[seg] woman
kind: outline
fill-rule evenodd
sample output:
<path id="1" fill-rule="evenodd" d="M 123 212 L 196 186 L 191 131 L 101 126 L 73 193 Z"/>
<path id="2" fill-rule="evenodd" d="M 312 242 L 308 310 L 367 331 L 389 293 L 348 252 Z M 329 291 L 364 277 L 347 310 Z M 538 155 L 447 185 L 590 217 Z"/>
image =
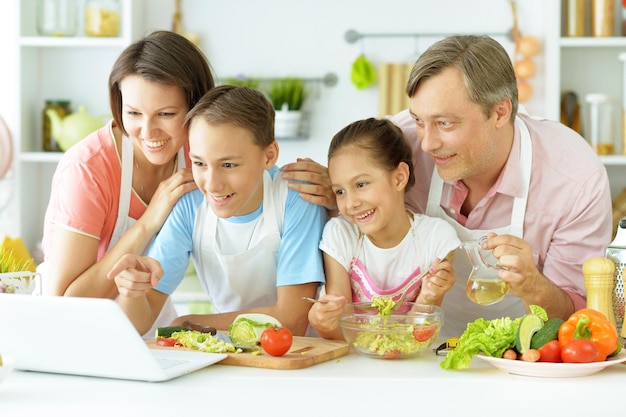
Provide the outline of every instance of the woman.
<path id="1" fill-rule="evenodd" d="M 106 278 L 106 274 L 121 256 L 128 253 L 142 254 L 180 196 L 195 188 L 188 159 L 188 133 L 184 123 L 185 115 L 206 92 L 215 86 L 210 65 L 202 52 L 184 37 L 168 31 L 157 31 L 127 47 L 115 62 L 109 78 L 110 105 L 113 117 L 112 121 L 69 149 L 61 160 L 53 177 L 51 195 L 45 218 L 43 243 L 44 263 L 40 269 L 45 278 L 48 294 L 59 295 L 115 298 L 118 294 L 115 284 Z"/>

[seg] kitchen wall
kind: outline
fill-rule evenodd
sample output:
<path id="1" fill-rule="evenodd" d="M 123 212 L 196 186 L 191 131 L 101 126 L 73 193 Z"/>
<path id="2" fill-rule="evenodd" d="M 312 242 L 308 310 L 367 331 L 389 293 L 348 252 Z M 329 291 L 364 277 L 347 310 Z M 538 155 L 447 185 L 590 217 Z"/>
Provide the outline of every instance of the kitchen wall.
<path id="1" fill-rule="evenodd" d="M 350 69 L 355 58 L 362 52 L 376 65 L 382 62 L 413 62 L 422 51 L 445 34 L 460 33 L 484 33 L 503 34 L 512 30 L 513 22 L 510 0 L 328 0 L 306 1 L 284 0 L 182 0 L 182 14 L 184 30 L 198 34 L 201 47 L 207 55 L 218 77 L 222 79 L 240 74 L 252 77 L 300 76 L 308 78 L 319 78 L 328 73 L 336 73 L 339 82 L 333 87 L 319 87 L 307 105 L 311 113 L 309 138 L 295 141 L 281 140 L 279 164 L 290 162 L 299 157 L 309 157 L 325 165 L 327 146 L 334 133 L 354 120 L 378 115 L 377 87 L 357 91 L 350 81 Z M 19 0 L 4 0 L 0 21 L 0 52 L 3 64 L 0 74 L 0 113 L 13 130 L 17 124 L 18 110 L 14 105 L 18 93 L 16 81 L 18 74 L 18 14 Z M 546 3 L 559 0 L 517 0 L 519 26 L 522 33 L 543 39 L 550 22 L 546 21 Z M 137 0 L 142 8 L 139 35 L 158 29 L 170 29 L 175 0 Z M 2 207 L 13 197 L 19 184 L 5 180 L 0 182 L 0 235 L 18 235 L 17 226 Z M 536 92 L 526 106 L 532 114 L 542 115 L 547 107 L 543 84 L 545 79 L 544 56 L 535 57 L 538 73 L 531 82 Z M 366 34 L 421 34 L 418 38 L 407 37 L 393 38 L 367 37 L 353 43 L 345 41 L 345 33 L 351 29 Z M 513 54 L 513 43 L 505 36 L 495 36 L 509 51 Z M 103 102 L 100 108 L 91 109 L 95 115 L 107 110 L 108 103 Z M 79 59 L 67 65 L 81 65 Z M 24 78 L 30 75 L 29 70 L 23 73 Z M 31 71 L 45 71 L 41 68 Z"/>
<path id="2" fill-rule="evenodd" d="M 310 135 L 306 140 L 280 142 L 281 152 L 279 163 L 291 162 L 298 157 L 310 157 L 325 164 L 327 147 L 332 136 L 345 125 L 355 120 L 378 115 L 377 87 L 359 91 L 350 82 L 350 71 L 353 60 L 362 52 L 375 64 L 382 62 L 413 62 L 419 54 L 440 36 L 427 36 L 428 33 L 506 33 L 512 29 L 513 19 L 509 0 L 340 0 L 297 1 L 289 0 L 210 0 L 182 0 L 184 30 L 199 33 L 200 45 L 209 58 L 217 75 L 223 78 L 239 74 L 261 77 L 293 75 L 315 78 L 330 72 L 338 75 L 339 81 L 335 87 L 323 87 L 308 105 L 312 112 Z M 545 0 L 518 0 L 518 20 L 522 33 L 543 38 Z M 144 27 L 148 29 L 169 27 L 174 5 L 174 0 L 151 0 L 145 4 Z M 365 34 L 396 33 L 424 33 L 417 41 L 413 38 L 364 38 L 352 44 L 343 39 L 349 28 Z M 535 89 L 534 98 L 526 105 L 531 112 L 542 114 L 544 107 L 541 81 L 543 60 L 540 55 L 536 60 L 539 73 L 532 82 Z M 513 53 L 513 44 L 505 37 L 497 37 Z"/>

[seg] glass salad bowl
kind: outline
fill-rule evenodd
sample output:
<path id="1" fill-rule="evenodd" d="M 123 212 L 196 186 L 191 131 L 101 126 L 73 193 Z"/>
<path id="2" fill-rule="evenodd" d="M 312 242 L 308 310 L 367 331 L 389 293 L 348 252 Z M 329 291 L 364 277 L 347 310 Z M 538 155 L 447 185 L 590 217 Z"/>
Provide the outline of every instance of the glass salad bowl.
<path id="1" fill-rule="evenodd" d="M 393 359 L 412 358 L 417 356 L 430 347 L 437 338 L 443 324 L 443 312 L 440 307 L 432 305 L 426 305 L 404 302 L 390 315 L 381 314 L 377 308 L 373 307 L 371 302 L 365 303 L 353 303 L 346 306 L 340 318 L 340 326 L 345 339 L 355 351 L 364 356 L 375 358 Z"/>

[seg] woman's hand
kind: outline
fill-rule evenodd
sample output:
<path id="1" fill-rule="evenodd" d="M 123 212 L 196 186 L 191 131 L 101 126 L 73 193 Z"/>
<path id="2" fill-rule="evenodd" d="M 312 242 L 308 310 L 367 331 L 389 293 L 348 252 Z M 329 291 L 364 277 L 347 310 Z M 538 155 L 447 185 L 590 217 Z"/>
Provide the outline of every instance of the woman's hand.
<path id="1" fill-rule="evenodd" d="M 170 177 L 160 183 L 145 212 L 138 221 L 142 222 L 148 231 L 154 234 L 161 228 L 167 217 L 176 203 L 184 194 L 197 188 L 192 175 L 192 171 L 189 167 L 179 170 Z"/>
<path id="2" fill-rule="evenodd" d="M 309 158 L 298 158 L 297 162 L 288 164 L 282 167 L 282 178 L 290 181 L 289 188 L 299 192 L 303 200 L 319 205 L 324 206 L 328 211 L 330 217 L 338 215 L 338 210 L 335 196 L 332 190 L 327 168 Z"/>

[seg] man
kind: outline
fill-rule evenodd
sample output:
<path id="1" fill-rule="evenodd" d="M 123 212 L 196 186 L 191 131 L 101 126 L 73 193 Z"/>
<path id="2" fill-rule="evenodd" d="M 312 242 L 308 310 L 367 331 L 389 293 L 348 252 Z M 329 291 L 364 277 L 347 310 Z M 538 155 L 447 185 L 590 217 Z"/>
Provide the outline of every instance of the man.
<path id="1" fill-rule="evenodd" d="M 468 258 L 460 253 L 455 258 L 456 284 L 446 297 L 442 306 L 446 317 L 442 336 L 459 336 L 467 324 L 477 318 L 519 317 L 531 303 L 544 307 L 550 317 L 566 318 L 576 310 L 586 305 L 581 263 L 594 256 L 603 256 L 611 238 L 611 197 L 606 169 L 588 144 L 575 132 L 557 122 L 535 119 L 518 113 L 517 83 L 510 58 L 502 45 L 487 36 L 449 36 L 434 44 L 418 58 L 411 72 L 406 90 L 410 98 L 410 108 L 390 118 L 402 129 L 414 152 L 416 184 L 407 195 L 407 205 L 419 212 L 446 219 L 455 227 L 462 242 L 488 235 L 485 249 L 491 249 L 502 268 L 497 274 L 509 285 L 509 294 L 504 300 L 487 307 L 472 304 L 465 295 L 465 284 L 470 272 Z M 312 160 L 285 166 L 290 179 L 321 179 L 324 173 L 319 167 L 311 168 Z M 310 199 L 334 209 L 321 194 L 325 187 L 321 185 L 316 189 L 300 187 L 302 193 L 321 193 Z"/>

